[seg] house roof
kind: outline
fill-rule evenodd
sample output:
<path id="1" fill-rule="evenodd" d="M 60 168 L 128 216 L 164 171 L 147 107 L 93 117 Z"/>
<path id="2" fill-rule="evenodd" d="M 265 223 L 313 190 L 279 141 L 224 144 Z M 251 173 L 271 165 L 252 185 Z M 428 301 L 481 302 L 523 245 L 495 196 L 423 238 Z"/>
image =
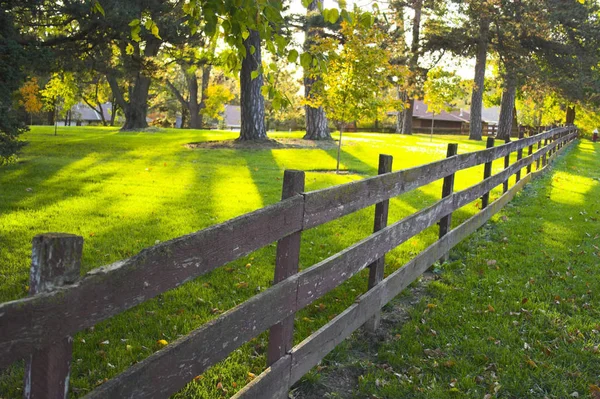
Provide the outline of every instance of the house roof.
<path id="1" fill-rule="evenodd" d="M 429 120 L 435 118 L 435 120 L 441 121 L 464 122 L 469 123 L 470 113 L 461 109 L 462 110 L 447 112 L 443 111 L 439 114 L 432 115 L 434 114 L 427 111 L 427 105 L 423 101 L 419 100 L 415 100 L 414 103 L 413 117 L 420 119 Z"/>
<path id="2" fill-rule="evenodd" d="M 439 114 L 435 114 L 435 120 L 461 122 L 469 123 L 470 119 L 470 112 L 463 109 L 455 110 L 449 112 L 443 111 Z M 427 105 L 421 100 L 415 100 L 414 103 L 413 117 L 418 119 L 431 120 L 433 116 L 432 112 L 427 112 Z M 500 107 L 492 107 L 490 108 L 483 108 L 482 113 L 482 120 L 487 123 L 494 124 L 498 124 Z M 390 112 L 389 115 L 396 114 L 396 112 Z"/>

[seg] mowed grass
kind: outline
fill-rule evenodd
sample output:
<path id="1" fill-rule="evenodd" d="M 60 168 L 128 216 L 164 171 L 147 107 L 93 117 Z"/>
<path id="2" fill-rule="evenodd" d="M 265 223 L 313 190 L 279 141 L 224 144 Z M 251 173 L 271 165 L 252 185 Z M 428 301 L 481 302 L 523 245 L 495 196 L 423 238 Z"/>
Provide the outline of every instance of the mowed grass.
<path id="1" fill-rule="evenodd" d="M 396 170 L 445 158 L 447 142 L 459 142 L 459 153 L 483 149 L 484 142 L 470 142 L 463 137 L 406 136 L 356 133 L 345 135 L 341 166 L 352 173 L 339 175 L 328 172 L 335 168 L 335 149 L 268 149 L 262 150 L 188 149 L 186 143 L 210 140 L 233 139 L 238 133 L 164 129 L 157 132 L 122 133 L 113 128 L 60 128 L 56 137 L 50 127 L 35 127 L 24 138 L 30 142 L 18 163 L 0 169 L 0 301 L 6 301 L 27 296 L 31 241 L 34 235 L 46 232 L 64 232 L 82 235 L 85 239 L 82 272 L 131 256 L 155 243 L 193 232 L 278 201 L 280 197 L 284 169 L 305 169 L 307 190 L 314 190 L 376 175 L 379 153 L 392 154 Z M 75 336 L 70 395 L 80 396 L 159 349 L 158 340 L 171 342 L 270 286 L 273 278 L 275 248 L 273 244 L 246 257 L 186 284 Z M 267 334 L 261 334 L 183 389 L 177 396 L 209 398 L 231 395 L 264 369 Z M 369 235 L 372 231 L 373 211 L 372 207 L 303 233 L 300 267 L 306 268 Z M 364 271 L 298 314 L 296 320 L 295 341 L 299 342 L 348 306 L 366 289 L 366 275 Z M 396 221 L 438 200 L 442 187 L 439 181 L 391 201 L 390 222 Z M 386 274 L 396 269 L 438 237 L 435 225 L 390 253 L 386 259 Z M 22 367 L 16 366 L 0 377 L 0 397 L 22 396 Z M 483 166 L 457 173 L 456 189 L 468 187 L 482 179 Z M 477 211 L 477 201 L 455 213 L 453 223 L 457 224 Z M 269 136 L 301 138 L 301 133 L 277 133 Z M 494 163 L 495 171 L 503 168 L 500 160 Z M 492 200 L 500 194 L 499 188 L 492 193 Z"/>
<path id="2" fill-rule="evenodd" d="M 452 252 L 453 262 L 444 265 L 439 278 L 429 284 L 426 294 L 409 312 L 407 321 L 388 332 L 394 338 L 380 344 L 373 358 L 359 360 L 350 354 L 366 344 L 355 337 L 338 354 L 335 367 L 348 367 L 358 374 L 356 398 L 600 398 L 600 392 L 600 199 L 600 145 L 583 141 L 555 164 L 555 169 L 529 186 L 500 213 L 500 217 L 474 234 Z M 321 377 L 314 371 L 310 377 L 318 385 Z"/>

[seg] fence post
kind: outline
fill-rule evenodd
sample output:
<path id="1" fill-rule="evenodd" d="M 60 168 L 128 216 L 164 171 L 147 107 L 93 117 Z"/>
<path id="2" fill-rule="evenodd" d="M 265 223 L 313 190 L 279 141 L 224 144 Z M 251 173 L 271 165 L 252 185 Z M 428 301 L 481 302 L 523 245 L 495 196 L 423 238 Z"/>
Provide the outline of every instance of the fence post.
<path id="1" fill-rule="evenodd" d="M 533 144 L 528 147 L 528 156 L 531 156 L 533 153 Z M 530 162 L 527 167 L 527 174 L 530 174 L 532 170 L 532 162 Z"/>
<path id="2" fill-rule="evenodd" d="M 484 166 L 484 180 L 490 177 L 491 176 L 492 168 L 492 162 L 487 162 Z M 488 206 L 489 202 L 489 191 L 482 196 L 482 209 L 484 209 Z M 495 141 L 493 137 L 489 137 L 487 138 L 486 147 L 487 149 L 494 147 L 494 141 Z"/>
<path id="3" fill-rule="evenodd" d="M 371 289 L 383 280 L 385 264 L 385 256 L 383 256 L 369 265 L 369 272 L 368 289 Z M 374 229 L 374 233 L 386 227 L 388 222 L 389 199 L 384 201 L 377 203 L 375 208 Z M 378 175 L 392 172 L 392 167 L 393 157 L 389 155 L 380 154 L 379 159 Z M 380 322 L 380 312 L 378 312 L 365 323 L 366 330 L 370 332 L 375 332 L 379 326 Z"/>
<path id="4" fill-rule="evenodd" d="M 517 161 L 521 160 L 523 155 L 523 150 L 522 148 L 518 150 L 517 151 Z M 521 169 L 519 169 L 516 173 L 516 183 L 520 181 L 521 177 Z M 520 142 L 524 137 L 523 131 L 522 133 L 520 130 L 519 135 L 518 137 Z"/>
<path id="5" fill-rule="evenodd" d="M 541 158 L 538 157 L 537 161 L 536 162 L 536 171 L 541 169 L 540 168 Z M 538 152 L 541 148 L 542 143 L 541 139 L 540 139 L 537 144 L 537 150 Z"/>
<path id="6" fill-rule="evenodd" d="M 549 152 L 545 152 L 542 158 L 542 167 L 545 167 L 547 165 L 548 153 Z M 548 144 L 548 138 L 544 139 L 544 149 Z"/>
<path id="7" fill-rule="evenodd" d="M 277 244 L 275 274 L 274 272 L 274 282 L 275 284 L 297 273 L 299 268 L 299 262 L 301 238 L 301 232 L 297 232 L 278 240 Z M 294 315 L 290 315 L 288 318 L 270 328 L 267 352 L 267 368 L 283 356 L 293 347 Z M 304 192 L 305 184 L 305 172 L 296 170 L 285 170 L 284 175 L 282 193 L 282 200 Z"/>
<path id="8" fill-rule="evenodd" d="M 30 272 L 30 295 L 49 292 L 60 286 L 75 282 L 79 277 L 83 244 L 83 237 L 69 234 L 57 233 L 49 233 L 35 236 L 32 244 L 32 260 Z M 28 399 L 43 398 L 67 398 L 72 350 L 72 337 L 68 336 L 46 348 L 38 350 L 28 357 L 25 362 L 24 393 L 24 398 Z"/>
<path id="9" fill-rule="evenodd" d="M 508 153 L 504 158 L 504 168 L 507 169 L 510 165 L 510 153 Z M 508 191 L 509 179 L 511 177 L 508 177 L 503 183 L 503 193 L 505 193 Z M 505 144 L 507 144 L 511 142 L 510 138 L 506 138 L 505 140 Z"/>
<path id="10" fill-rule="evenodd" d="M 444 198 L 452 194 L 454 190 L 454 186 L 455 174 L 453 173 L 450 175 L 445 177 L 443 181 L 442 196 Z M 442 218 L 439 223 L 439 238 L 441 238 L 447 234 L 451 230 L 452 212 Z M 457 155 L 458 143 L 449 143 L 447 147 L 447 158 Z M 446 253 L 438 260 L 442 263 L 446 262 L 448 258 L 448 254 Z"/>

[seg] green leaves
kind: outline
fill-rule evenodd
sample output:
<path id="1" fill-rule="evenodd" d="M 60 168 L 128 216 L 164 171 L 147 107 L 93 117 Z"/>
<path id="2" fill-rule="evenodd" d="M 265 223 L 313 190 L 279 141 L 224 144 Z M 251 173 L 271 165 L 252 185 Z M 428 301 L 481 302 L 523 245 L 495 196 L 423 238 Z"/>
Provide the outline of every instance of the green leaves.
<path id="1" fill-rule="evenodd" d="M 143 25 L 146 30 L 150 32 L 152 36 L 162 40 L 159 34 L 159 29 L 155 22 L 150 18 L 144 15 L 143 22 L 139 19 L 134 19 L 128 24 L 131 29 L 130 33 L 132 41 L 139 42 L 143 40 L 140 34 L 142 25 Z"/>
<path id="2" fill-rule="evenodd" d="M 293 49 L 289 51 L 287 58 L 288 62 L 293 63 L 295 63 L 299 55 L 298 51 Z"/>
<path id="3" fill-rule="evenodd" d="M 333 8 L 335 9 L 324 9 L 322 13 L 324 20 L 329 23 L 334 24 L 339 20 L 340 14 L 338 10 L 338 9 Z"/>
<path id="4" fill-rule="evenodd" d="M 310 54 L 305 52 L 306 53 L 302 53 L 300 57 L 300 63 L 303 68 L 307 69 L 311 67 L 313 58 Z"/>
<path id="5" fill-rule="evenodd" d="M 105 16 L 105 12 L 104 9 L 98 0 L 96 0 L 93 5 L 92 11 L 100 13 L 103 16 Z"/>

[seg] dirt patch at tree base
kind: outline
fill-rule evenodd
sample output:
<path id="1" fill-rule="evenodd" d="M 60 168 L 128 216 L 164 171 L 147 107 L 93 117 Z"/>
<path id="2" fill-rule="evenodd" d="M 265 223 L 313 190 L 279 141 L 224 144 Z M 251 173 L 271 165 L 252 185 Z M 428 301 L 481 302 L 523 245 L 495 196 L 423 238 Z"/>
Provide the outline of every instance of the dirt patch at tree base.
<path id="1" fill-rule="evenodd" d="M 381 323 L 379 329 L 374 333 L 367 332 L 362 328 L 357 330 L 345 340 L 344 361 L 328 361 L 327 357 L 317 368 L 318 378 L 304 379 L 295 384 L 289 394 L 289 398 L 298 399 L 320 399 L 325 398 L 350 399 L 358 397 L 359 378 L 366 372 L 362 364 L 369 363 L 378 364 L 377 355 L 380 343 L 394 339 L 394 331 L 398 331 L 405 321 L 409 320 L 409 310 L 427 296 L 426 290 L 429 283 L 439 277 L 435 274 L 427 271 L 421 278 L 404 291 L 405 295 L 400 295 L 386 305 L 381 312 Z M 386 364 L 380 364 L 384 368 L 390 366 Z"/>
<path id="2" fill-rule="evenodd" d="M 196 149 L 234 149 L 255 150 L 278 149 L 331 149 L 337 147 L 337 141 L 333 140 L 310 140 L 286 138 L 280 138 L 276 139 L 256 140 L 239 141 L 241 140 L 224 140 L 189 143 L 185 145 L 187 148 Z"/>

